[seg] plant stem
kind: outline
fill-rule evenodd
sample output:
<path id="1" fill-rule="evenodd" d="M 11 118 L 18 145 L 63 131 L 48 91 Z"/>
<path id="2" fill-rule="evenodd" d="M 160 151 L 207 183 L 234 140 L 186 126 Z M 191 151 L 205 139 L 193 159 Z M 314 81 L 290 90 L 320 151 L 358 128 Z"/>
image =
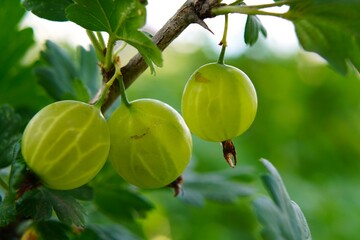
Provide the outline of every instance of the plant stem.
<path id="1" fill-rule="evenodd" d="M 228 23 L 228 14 L 225 14 L 225 20 L 223 36 L 221 42 L 222 47 L 220 55 L 218 61 L 219 64 L 224 64 L 224 60 L 225 52 L 227 45 L 227 39 Z"/>
<path id="2" fill-rule="evenodd" d="M 115 42 L 115 40 L 110 34 L 109 39 L 107 45 L 105 59 L 104 67 L 106 71 L 110 70 L 113 64 L 113 50 Z"/>
<path id="3" fill-rule="evenodd" d="M 104 59 L 103 50 L 105 48 L 103 48 L 93 32 L 89 30 L 86 30 L 86 32 L 91 42 L 95 49 L 97 57 L 101 63 Z"/>
<path id="4" fill-rule="evenodd" d="M 99 41 L 99 43 L 101 47 L 102 50 L 106 49 L 105 48 L 105 42 L 103 37 L 101 33 L 102 32 L 96 32 L 97 37 Z"/>
<path id="5" fill-rule="evenodd" d="M 118 50 L 117 48 L 115 52 L 114 51 L 114 56 L 118 55 L 126 46 L 128 44 L 125 42 L 123 42 L 119 48 L 118 46 Z"/>
<path id="6" fill-rule="evenodd" d="M 6 190 L 10 189 L 9 188 L 8 184 L 0 177 L 0 186 Z"/>
<path id="7" fill-rule="evenodd" d="M 108 91 L 115 81 L 117 79 L 119 80 L 120 90 L 120 94 L 122 102 L 123 103 L 128 107 L 130 106 L 130 104 L 128 100 L 126 95 L 125 86 L 123 81 L 123 77 L 121 73 L 120 66 L 121 66 L 119 58 L 117 58 L 114 64 L 115 66 L 115 71 L 113 75 L 109 81 L 105 83 L 105 84 L 102 90 L 101 95 L 99 99 L 95 104 L 95 108 L 96 106 L 100 110 L 104 101 Z"/>
<path id="8" fill-rule="evenodd" d="M 101 107 L 104 101 L 108 91 L 116 79 L 120 76 L 121 76 L 120 67 L 116 67 L 114 75 L 113 75 L 109 81 L 105 83 L 101 92 L 101 93 L 99 100 L 93 105 L 99 109 L 101 109 Z"/>
<path id="9" fill-rule="evenodd" d="M 282 18 L 283 17 L 283 13 L 276 13 L 263 11 L 259 10 L 253 6 L 225 6 L 217 8 L 216 8 L 212 10 L 212 13 L 216 15 L 222 15 L 230 13 L 238 13 L 250 15 L 260 15 L 273 16 Z"/>
<path id="10" fill-rule="evenodd" d="M 284 5 L 290 5 L 292 3 L 296 2 L 296 0 L 283 0 L 285 1 L 280 1 L 272 3 L 267 4 L 251 5 L 243 5 L 243 7 L 252 8 L 260 9 L 274 7 L 280 7 Z"/>

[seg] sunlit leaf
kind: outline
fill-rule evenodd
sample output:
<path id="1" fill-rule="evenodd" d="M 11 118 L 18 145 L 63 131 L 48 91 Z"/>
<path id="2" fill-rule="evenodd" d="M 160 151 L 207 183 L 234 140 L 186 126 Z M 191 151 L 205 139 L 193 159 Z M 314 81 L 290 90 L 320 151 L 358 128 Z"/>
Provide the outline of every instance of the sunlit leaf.
<path id="1" fill-rule="evenodd" d="M 360 0 L 345 0 L 341 1 L 331 0 L 305 0 L 303 1 L 293 1 L 290 5 L 290 10 L 283 16 L 293 22 L 295 26 L 296 33 L 301 44 L 305 50 L 316 52 L 326 59 L 338 72 L 345 74 L 348 70 L 348 63 L 350 63 L 360 72 Z"/>
<path id="2" fill-rule="evenodd" d="M 71 0 L 23 0 L 23 4 L 26 9 L 39 17 L 49 20 L 58 21 L 67 21 L 67 19 L 65 13 L 65 8 L 74 2 Z"/>
<path id="3" fill-rule="evenodd" d="M 153 73 L 154 73 L 154 67 L 152 63 L 153 62 L 158 66 L 162 66 L 162 57 L 161 52 L 147 35 L 142 32 L 138 31 L 136 32 L 127 32 L 125 31 L 120 34 L 122 35 L 117 35 L 118 37 L 134 47 L 138 50 Z"/>
<path id="4" fill-rule="evenodd" d="M 106 0 L 100 1 L 98 0 L 89 2 L 85 0 L 74 0 L 75 3 L 69 6 L 66 10 L 67 14 L 67 18 L 86 29 L 93 31 L 104 31 L 109 33 L 111 39 L 116 40 L 123 40 L 137 49 L 144 58 L 144 59 L 153 72 L 154 70 L 153 62 L 158 66 L 162 65 L 162 53 L 146 34 L 138 30 L 146 23 L 146 7 L 138 0 Z"/>

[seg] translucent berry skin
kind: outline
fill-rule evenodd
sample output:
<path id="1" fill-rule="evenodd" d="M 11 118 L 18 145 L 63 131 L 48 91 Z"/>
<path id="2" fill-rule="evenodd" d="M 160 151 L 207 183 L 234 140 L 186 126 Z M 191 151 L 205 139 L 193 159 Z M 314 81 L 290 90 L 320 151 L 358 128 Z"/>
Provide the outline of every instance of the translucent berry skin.
<path id="1" fill-rule="evenodd" d="M 151 99 L 140 99 L 130 103 L 130 107 L 123 104 L 113 112 L 108 122 L 110 131 L 111 143 L 109 158 L 114 168 L 120 176 L 130 183 L 141 188 L 158 188 L 166 186 L 172 182 L 183 173 L 191 158 L 192 144 L 191 134 L 180 114 L 170 106 L 160 101 Z"/>
<path id="2" fill-rule="evenodd" d="M 24 132 L 22 142 L 22 154 L 28 166 L 41 180 L 44 185 L 52 189 L 65 190 L 76 188 L 87 183 L 101 170 L 107 159 L 110 146 L 110 136 L 107 124 L 100 110 L 88 104 L 81 102 L 68 100 L 53 103 L 40 110 L 29 122 Z"/>
<path id="3" fill-rule="evenodd" d="M 254 121 L 257 110 L 257 97 L 255 89 L 251 81 L 245 73 L 235 67 L 223 64 L 215 63 L 211 63 L 202 66 L 195 71 L 190 77 L 185 87 L 182 98 L 182 114 L 186 123 L 192 132 L 199 137 L 207 141 L 222 142 L 233 138 L 240 135 L 247 130 Z"/>

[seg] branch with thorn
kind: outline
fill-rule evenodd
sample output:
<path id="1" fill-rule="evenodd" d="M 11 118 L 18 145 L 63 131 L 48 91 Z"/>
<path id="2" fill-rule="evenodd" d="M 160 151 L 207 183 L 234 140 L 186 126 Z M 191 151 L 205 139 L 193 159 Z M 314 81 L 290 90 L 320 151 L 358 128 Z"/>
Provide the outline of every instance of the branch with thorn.
<path id="1" fill-rule="evenodd" d="M 211 12 L 212 9 L 220 6 L 219 0 L 188 0 L 178 10 L 153 37 L 152 39 L 161 51 L 165 50 L 170 44 L 174 40 L 191 24 L 198 24 L 207 30 L 212 32 L 203 20 L 205 19 L 215 17 Z M 148 67 L 141 55 L 137 53 L 128 63 L 128 64 L 121 68 L 122 75 L 124 80 L 125 88 L 128 88 Z M 120 95 L 119 86 L 119 82 L 114 82 L 109 91 L 102 106 L 102 112 L 106 111 Z M 112 76 L 113 72 L 113 69 L 108 72 L 102 72 L 104 85 L 110 78 L 107 76 Z M 91 101 L 95 102 L 96 100 Z"/>

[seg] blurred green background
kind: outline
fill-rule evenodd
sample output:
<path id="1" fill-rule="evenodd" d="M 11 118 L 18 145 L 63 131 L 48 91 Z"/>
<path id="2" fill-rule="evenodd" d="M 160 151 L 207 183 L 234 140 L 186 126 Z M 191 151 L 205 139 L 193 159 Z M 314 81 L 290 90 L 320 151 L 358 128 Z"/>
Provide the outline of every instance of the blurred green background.
<path id="1" fill-rule="evenodd" d="M 265 171 L 258 161 L 261 157 L 271 161 L 281 174 L 291 197 L 302 209 L 307 219 L 314 239 L 356 239 L 360 231 L 360 100 L 359 96 L 360 84 L 359 75 L 354 72 L 346 76 L 341 76 L 315 55 L 300 51 L 290 55 L 279 55 L 261 44 L 256 45 L 238 56 L 227 57 L 225 62 L 241 69 L 252 79 L 258 94 L 258 112 L 254 124 L 246 133 L 234 140 L 238 155 L 238 166 L 231 170 L 233 175 L 248 173 L 249 177 L 241 180 L 258 190 L 252 197 L 239 198 L 234 202 L 205 201 L 205 203 L 195 206 L 173 197 L 171 191 L 142 191 L 157 207 L 150 212 L 146 218 L 137 220 L 144 230 L 146 238 L 155 240 L 220 239 L 260 239 L 258 233 L 260 227 L 255 218 L 251 205 L 252 198 L 265 193 L 258 176 Z M 24 64 L 22 53 L 28 50 L 33 40 L 31 30 L 23 31 L 20 35 L 3 29 L 0 33 L 0 44 L 2 51 L 0 58 L 0 104 L 7 103 L 13 106 L 22 115 L 30 115 L 52 101 L 43 89 L 39 86 L 32 70 L 32 62 Z M 180 112 L 180 106 L 182 91 L 187 80 L 195 69 L 206 63 L 216 61 L 218 53 L 205 41 L 203 47 L 192 52 L 181 50 L 190 47 L 185 45 L 173 45 L 164 52 L 164 65 L 153 77 L 148 70 L 128 89 L 128 99 L 133 100 L 139 98 L 155 98 L 168 103 Z M 230 169 L 222 157 L 220 145 L 203 141 L 194 136 L 194 152 L 189 171 L 200 173 L 222 173 Z M 39 51 L 32 51 L 28 59 L 37 59 Z M 0 23 L 9 22 L 9 19 L 0 14 Z M 182 194 L 190 194 L 185 187 Z M 18 42 L 13 47 L 15 38 Z"/>
<path id="2" fill-rule="evenodd" d="M 240 56 L 226 59 L 226 63 L 242 69 L 252 80 L 257 91 L 259 108 L 254 124 L 247 132 L 235 140 L 239 160 L 235 172 L 250 166 L 255 168 L 255 172 L 262 172 L 259 158 L 266 158 L 274 164 L 282 176 L 292 199 L 299 204 L 307 218 L 314 239 L 356 239 L 360 230 L 360 176 L 360 81 L 356 73 L 345 76 L 339 75 L 317 56 L 300 51 L 289 56 L 280 56 L 259 44 Z M 246 199 L 232 205 L 207 202 L 205 206 L 198 208 L 187 206 L 180 202 L 174 201 L 168 196 L 156 196 L 156 201 L 160 202 L 160 212 L 154 213 L 166 228 L 158 230 L 174 239 L 257 239 L 251 233 L 259 227 L 253 221 L 253 215 Z M 156 76 L 145 74 L 130 88 L 128 96 L 132 99 L 147 97 L 159 99 L 169 103 L 180 111 L 180 103 L 182 91 L 187 79 L 195 69 L 203 64 L 217 60 L 217 53 L 209 52 L 210 46 L 206 46 L 191 54 L 181 53 L 181 49 L 174 46 L 164 54 L 165 66 L 158 70 Z M 228 168 L 221 156 L 220 146 L 216 143 L 208 143 L 194 137 L 194 168 L 198 171 L 213 171 Z M 255 180 L 255 186 L 262 192 L 260 184 Z"/>

